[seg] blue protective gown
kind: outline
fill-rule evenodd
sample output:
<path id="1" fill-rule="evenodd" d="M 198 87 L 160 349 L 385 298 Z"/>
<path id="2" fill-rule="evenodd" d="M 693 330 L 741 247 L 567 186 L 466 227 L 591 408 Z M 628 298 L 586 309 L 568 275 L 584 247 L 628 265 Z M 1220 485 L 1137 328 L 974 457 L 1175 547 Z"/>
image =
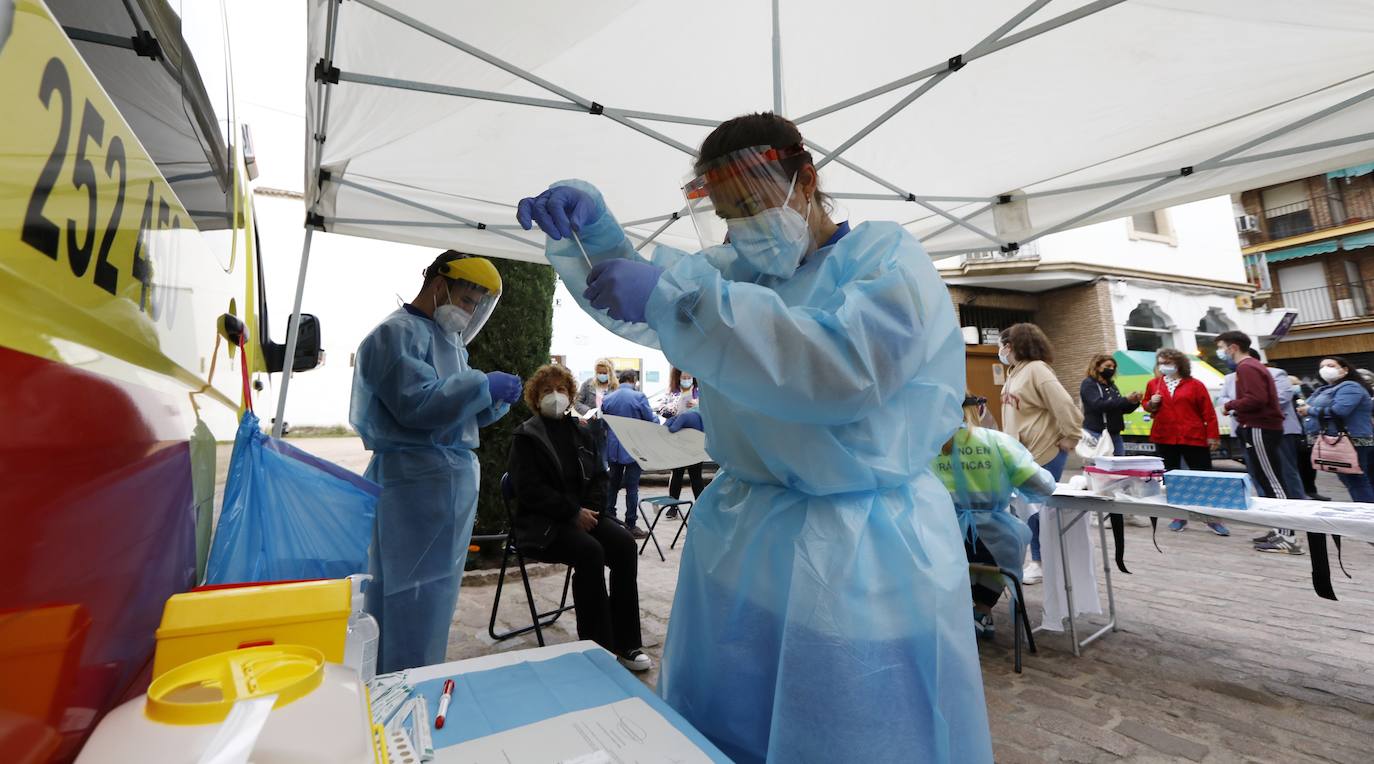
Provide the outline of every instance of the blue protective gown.
<path id="1" fill-rule="evenodd" d="M 968 566 L 949 494 L 930 470 L 931 459 L 958 425 L 964 386 L 964 349 L 948 292 L 918 242 L 895 223 L 867 223 L 811 255 L 790 278 L 762 277 L 726 245 L 691 254 L 660 245 L 652 262 L 666 268 L 647 305 L 647 324 L 620 322 L 582 303 L 599 322 L 631 340 L 661 347 L 667 358 L 699 379 L 708 448 L 722 471 L 695 505 L 670 621 L 659 688 L 663 697 L 735 761 L 990 762 L 992 757 L 975 637 L 970 627 Z M 579 234 L 592 262 L 636 255 L 594 188 L 580 181 L 566 181 L 592 194 L 604 212 Z M 588 267 L 574 241 L 548 241 L 546 253 L 567 283 L 584 283 Z"/>
<path id="2" fill-rule="evenodd" d="M 350 421 L 373 456 L 365 476 L 381 485 L 369 563 L 373 579 L 366 592 L 366 608 L 378 621 L 381 632 L 378 660 L 378 673 L 437 663 L 444 659 L 477 504 L 480 468 L 472 449 L 478 445 L 478 428 L 494 422 L 509 410 L 509 404 L 493 404 L 485 373 L 468 367 L 466 348 L 441 330 L 432 319 L 402 307 L 390 315 L 361 342 L 356 357 Z"/>

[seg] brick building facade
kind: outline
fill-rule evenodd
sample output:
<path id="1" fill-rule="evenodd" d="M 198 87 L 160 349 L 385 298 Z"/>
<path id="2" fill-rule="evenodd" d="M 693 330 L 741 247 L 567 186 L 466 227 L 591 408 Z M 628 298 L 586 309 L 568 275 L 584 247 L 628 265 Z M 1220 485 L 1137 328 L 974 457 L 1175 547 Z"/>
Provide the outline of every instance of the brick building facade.
<path id="1" fill-rule="evenodd" d="M 1244 242 L 1243 252 L 1248 278 L 1255 285 L 1257 305 L 1297 311 L 1297 319 L 1288 335 L 1267 350 L 1268 356 L 1299 376 L 1314 378 L 1321 357 L 1340 354 L 1360 366 L 1374 369 L 1374 163 L 1239 193 L 1234 199 Z"/>

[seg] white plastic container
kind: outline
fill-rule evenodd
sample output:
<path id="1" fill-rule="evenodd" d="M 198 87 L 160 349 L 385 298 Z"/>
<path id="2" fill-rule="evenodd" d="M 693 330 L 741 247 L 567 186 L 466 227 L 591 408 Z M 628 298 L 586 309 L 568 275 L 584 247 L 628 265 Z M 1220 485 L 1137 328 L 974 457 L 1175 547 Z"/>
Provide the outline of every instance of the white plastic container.
<path id="1" fill-rule="evenodd" d="M 1082 473 L 1087 476 L 1090 490 L 1093 494 L 1110 497 L 1115 496 L 1134 498 L 1149 498 L 1161 496 L 1163 472 L 1148 470 L 1106 470 L 1091 466 L 1085 466 Z"/>
<path id="2" fill-rule="evenodd" d="M 347 577 L 352 585 L 352 611 L 348 620 L 343 663 L 356 671 L 364 683 L 371 681 L 375 677 L 380 630 L 376 620 L 364 610 L 364 590 L 371 580 L 371 576 L 366 574 L 357 574 Z"/>
<path id="3" fill-rule="evenodd" d="M 101 721 L 77 759 L 78 764 L 139 762 L 143 764 L 197 764 L 211 750 L 224 751 L 227 740 L 216 737 L 232 722 L 225 709 L 240 700 L 262 700 L 276 696 L 277 702 L 260 728 L 238 729 L 234 743 L 251 751 L 251 764 L 374 764 L 380 760 L 373 742 L 372 725 L 362 684 L 352 669 L 326 661 L 318 651 L 300 646 L 268 646 L 212 655 L 177 668 L 155 681 L 146 696 L 134 699 L 115 708 Z M 255 667 L 250 656 L 255 653 L 269 655 L 269 665 Z M 294 664 L 270 656 L 284 653 Z"/>

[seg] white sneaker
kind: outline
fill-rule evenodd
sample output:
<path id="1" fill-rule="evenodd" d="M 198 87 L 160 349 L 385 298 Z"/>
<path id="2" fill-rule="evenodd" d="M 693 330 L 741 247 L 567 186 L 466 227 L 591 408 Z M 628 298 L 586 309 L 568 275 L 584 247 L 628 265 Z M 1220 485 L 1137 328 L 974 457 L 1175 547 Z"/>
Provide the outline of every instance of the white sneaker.
<path id="1" fill-rule="evenodd" d="M 641 650 L 636 649 L 632 651 L 627 655 L 618 656 L 619 663 L 630 671 L 639 672 L 647 671 L 653 668 L 653 661 Z"/>
<path id="2" fill-rule="evenodd" d="M 1024 567 L 1022 581 L 1022 585 L 1033 585 L 1041 583 L 1043 577 L 1043 573 L 1041 563 L 1034 561 L 1029 561 Z"/>

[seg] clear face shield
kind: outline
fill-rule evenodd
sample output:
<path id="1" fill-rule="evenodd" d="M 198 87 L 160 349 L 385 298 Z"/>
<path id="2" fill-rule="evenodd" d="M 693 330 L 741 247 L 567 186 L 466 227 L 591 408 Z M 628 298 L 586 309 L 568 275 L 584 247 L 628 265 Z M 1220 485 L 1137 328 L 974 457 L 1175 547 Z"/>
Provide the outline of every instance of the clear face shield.
<path id="1" fill-rule="evenodd" d="M 796 201 L 802 194 L 795 186 L 799 163 L 786 161 L 804 153 L 804 146 L 798 145 L 781 149 L 764 146 L 746 148 L 725 155 L 705 165 L 699 173 L 685 179 L 683 191 L 687 207 L 703 248 L 717 246 L 725 242 L 728 231 L 727 221 L 751 218 L 789 203 L 801 214 Z"/>
<path id="2" fill-rule="evenodd" d="M 436 306 L 434 319 L 447 333 L 459 335 L 464 344 L 471 343 L 487 322 L 499 301 L 502 289 L 500 276 L 492 263 L 484 258 L 470 257 L 447 262 L 437 272 L 451 280 L 446 282 L 448 301 Z"/>

